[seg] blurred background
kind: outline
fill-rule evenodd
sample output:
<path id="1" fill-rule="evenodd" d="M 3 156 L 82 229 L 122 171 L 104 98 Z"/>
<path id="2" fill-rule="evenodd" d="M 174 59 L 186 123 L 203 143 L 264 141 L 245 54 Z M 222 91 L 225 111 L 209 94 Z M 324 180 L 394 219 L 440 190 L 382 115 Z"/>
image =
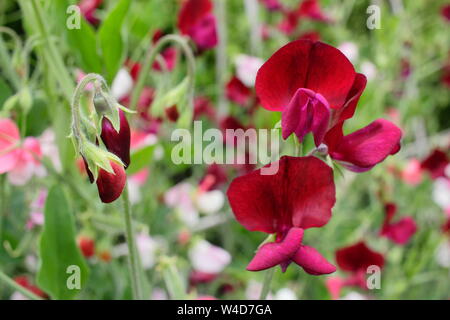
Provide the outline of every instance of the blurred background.
<path id="1" fill-rule="evenodd" d="M 328 276 L 314 277 L 295 267 L 290 267 L 285 274 L 276 269 L 269 297 L 275 299 L 450 299 L 450 36 L 450 5 L 449 1 L 283 0 L 212 0 L 210 9 L 193 11 L 191 18 L 206 13 L 205 25 L 214 28 L 217 38 L 192 34 L 180 14 L 187 1 L 167 0 L 40 1 L 36 0 L 1 0 L 0 5 L 0 119 L 11 119 L 17 127 L 20 141 L 32 136 L 39 143 L 42 160 L 25 159 L 22 167 L 0 174 L 0 271 L 20 286 L 43 298 L 62 299 L 131 299 L 120 200 L 106 206 L 99 201 L 96 186 L 90 184 L 81 159 L 75 153 L 70 138 L 70 101 L 77 82 L 84 74 L 95 72 L 105 77 L 115 98 L 123 105 L 138 111 L 127 116 L 131 127 L 131 164 L 127 171 L 129 189 L 148 299 L 191 298 L 258 299 L 265 273 L 250 273 L 244 269 L 266 235 L 245 230 L 234 218 L 225 195 L 228 185 L 233 179 L 261 165 L 176 165 L 170 158 L 175 143 L 169 139 L 175 128 L 190 126 L 186 119 L 202 120 L 203 128 L 274 128 L 281 118 L 280 113 L 267 111 L 259 105 L 254 88 L 256 71 L 275 51 L 292 40 L 305 39 L 324 42 L 338 48 L 368 80 L 354 117 L 346 123 L 345 132 L 354 132 L 380 117 L 390 120 L 403 129 L 402 151 L 365 173 L 357 174 L 342 170 L 335 173 L 337 197 L 332 219 L 325 227 L 309 231 L 305 241 L 312 243 L 329 261 L 336 263 L 335 252 L 363 241 L 367 248 L 384 256 L 380 288 L 371 290 L 351 281 L 353 273 L 338 265 L 338 272 Z M 163 94 L 183 82 L 188 66 L 180 48 L 172 43 L 164 45 L 147 78 L 135 107 L 131 101 L 144 58 L 157 41 L 168 34 L 180 34 L 188 38 L 196 64 L 194 110 L 188 108 L 184 97 L 179 97 L 167 105 Z M 63 192 L 63 205 L 72 219 L 47 226 L 44 217 L 48 190 L 56 184 Z M 69 257 L 77 260 L 89 276 L 82 279 L 82 289 L 67 293 L 65 287 L 67 274 L 58 274 L 58 263 Z M 402 241 L 381 232 L 390 212 L 395 212 L 393 221 L 402 227 L 406 218 L 414 223 L 414 229 Z M 0 299 L 24 299 L 24 294 L 5 282 L 0 282 Z M 289 155 L 291 146 L 284 142 L 280 153 Z M 167 290 L 167 276 L 179 290 Z M 364 253 L 359 253 L 350 263 L 357 263 Z M 154 100 L 164 101 L 162 107 L 155 108 Z M 0 139 L 0 154 L 7 151 Z M 89 105 L 87 92 L 83 105 Z M 47 241 L 41 240 L 45 228 Z M 79 10 L 69 6 L 79 4 Z"/>

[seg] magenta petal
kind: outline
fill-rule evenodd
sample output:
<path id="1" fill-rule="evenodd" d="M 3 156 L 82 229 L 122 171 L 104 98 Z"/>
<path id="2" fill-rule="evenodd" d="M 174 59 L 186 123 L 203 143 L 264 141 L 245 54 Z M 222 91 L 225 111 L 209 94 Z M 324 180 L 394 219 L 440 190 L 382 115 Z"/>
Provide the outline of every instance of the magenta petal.
<path id="1" fill-rule="evenodd" d="M 336 271 L 336 267 L 330 263 L 314 248 L 306 245 L 302 245 L 293 257 L 292 260 L 304 269 L 308 273 L 312 275 L 317 275 L 328 274 L 332 273 Z"/>
<path id="2" fill-rule="evenodd" d="M 315 145 L 318 146 L 322 143 L 329 125 L 330 117 L 330 109 L 326 100 L 319 93 L 315 96 L 317 97 L 316 102 L 314 106 L 314 114 L 312 122 L 312 130 L 314 137 Z"/>
<path id="3" fill-rule="evenodd" d="M 388 156 L 396 153 L 399 149 L 400 140 L 402 135 L 401 129 L 389 121 L 382 119 L 378 119 L 367 126 L 349 135 L 342 137 L 338 143 L 329 151 L 332 158 L 339 161 L 350 170 L 360 172 L 369 170 Z"/>
<path id="4" fill-rule="evenodd" d="M 283 139 L 287 139 L 292 133 L 296 134 L 300 142 L 302 141 L 304 136 L 308 133 L 308 105 L 310 98 L 306 91 L 310 91 L 313 95 L 315 93 L 307 89 L 301 89 L 297 90 L 295 94 L 287 106 L 282 113 L 282 135 Z"/>
<path id="5" fill-rule="evenodd" d="M 275 266 L 279 264 L 286 264 L 290 259 L 297 251 L 301 245 L 302 240 L 303 236 L 303 229 L 299 228 L 291 228 L 284 239 L 280 242 L 274 242 L 265 244 L 261 246 L 247 267 L 247 271 L 259 271 L 267 269 Z"/>
<path id="6" fill-rule="evenodd" d="M 405 217 L 398 221 L 384 228 L 384 234 L 391 240 L 395 243 L 402 245 L 407 243 L 410 239 L 417 231 L 417 225 L 412 217 Z"/>

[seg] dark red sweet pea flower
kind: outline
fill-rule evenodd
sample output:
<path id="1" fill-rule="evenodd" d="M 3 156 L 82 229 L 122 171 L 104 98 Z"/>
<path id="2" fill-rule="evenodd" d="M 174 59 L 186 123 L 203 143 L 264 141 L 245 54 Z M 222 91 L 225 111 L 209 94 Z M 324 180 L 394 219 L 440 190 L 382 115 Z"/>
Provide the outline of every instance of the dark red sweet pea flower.
<path id="1" fill-rule="evenodd" d="M 228 181 L 227 175 L 223 167 L 216 163 L 212 163 L 214 164 L 209 165 L 204 176 L 199 183 L 199 188 L 203 191 L 208 191 L 216 189 Z"/>
<path id="2" fill-rule="evenodd" d="M 102 127 L 101 138 L 106 147 L 108 151 L 114 154 L 120 158 L 125 165 L 126 169 L 130 163 L 130 129 L 129 124 L 125 115 L 123 111 L 119 109 L 120 124 L 120 128 L 119 133 L 115 130 L 111 122 L 105 116 L 102 120 Z"/>
<path id="3" fill-rule="evenodd" d="M 450 217 L 448 217 L 446 222 L 443 224 L 442 228 L 442 232 L 450 235 Z"/>
<path id="4" fill-rule="evenodd" d="M 384 119 L 378 119 L 367 126 L 348 135 L 344 136 L 342 128 L 343 122 L 328 131 L 324 141 L 328 148 L 329 155 L 349 170 L 356 172 L 364 172 L 369 170 L 379 163 L 383 161 L 387 156 L 396 154 L 400 149 L 400 140 L 402 136 L 402 131 L 395 125 L 391 122 Z"/>
<path id="5" fill-rule="evenodd" d="M 284 17 L 283 19 L 278 26 L 278 29 L 282 32 L 287 35 L 292 35 L 296 30 L 298 26 L 299 22 L 299 17 L 296 11 L 294 10 L 284 10 L 283 13 Z"/>
<path id="6" fill-rule="evenodd" d="M 347 287 L 358 287 L 362 289 L 367 289 L 366 277 L 367 269 L 368 267 L 373 265 L 377 266 L 381 269 L 384 265 L 384 259 L 383 255 L 368 248 L 364 242 L 360 241 L 354 245 L 342 248 L 336 251 L 336 261 L 340 269 L 341 269 L 350 273 L 347 277 L 329 277 L 326 281 L 326 286 L 333 300 L 334 299 L 339 299 L 342 288 Z"/>
<path id="7" fill-rule="evenodd" d="M 263 107 L 272 111 L 278 111 L 291 110 L 297 118 L 290 120 L 290 127 L 299 127 L 294 124 L 304 123 L 309 125 L 306 131 L 311 132 L 316 135 L 316 143 L 321 144 L 322 127 L 311 125 L 312 118 L 317 114 L 321 119 L 315 119 L 315 123 L 325 123 L 332 115 L 332 111 L 342 113 L 342 109 L 348 109 L 347 101 L 349 105 L 354 97 L 360 95 L 365 85 L 361 87 L 359 78 L 364 77 L 363 75 L 358 76 L 349 60 L 338 49 L 320 42 L 312 42 L 308 40 L 297 40 L 286 45 L 273 54 L 263 66 L 259 69 L 256 80 L 256 91 Z M 290 129 L 282 135 L 286 138 Z M 345 113 L 351 113 L 350 109 Z"/>
<path id="8" fill-rule="evenodd" d="M 233 76 L 227 84 L 226 87 L 226 95 L 229 100 L 243 106 L 247 106 L 248 105 L 251 98 L 252 94 L 251 90 L 244 85 L 236 76 Z"/>
<path id="9" fill-rule="evenodd" d="M 255 256 L 246 268 L 251 271 L 258 271 L 280 265 L 284 272 L 290 263 L 294 262 L 303 268 L 307 273 L 315 275 L 331 273 L 335 271 L 335 267 L 331 264 L 315 249 L 302 243 L 304 230 L 314 227 L 323 227 L 331 217 L 331 211 L 335 201 L 335 190 L 332 169 L 316 157 L 298 157 L 283 156 L 278 162 L 278 172 L 273 175 L 263 175 L 259 169 L 233 180 L 227 192 L 228 199 L 236 219 L 249 231 L 259 231 L 271 234 L 277 234 L 275 242 L 263 244 L 258 250 Z"/>
<path id="10" fill-rule="evenodd" d="M 186 0 L 183 4 L 178 17 L 178 27 L 183 35 L 189 36 L 196 44 L 199 50 L 203 51 L 204 50 L 210 49 L 216 46 L 218 42 L 215 17 L 213 14 L 213 6 L 211 0 Z"/>
<path id="11" fill-rule="evenodd" d="M 450 23 L 450 4 L 446 4 L 448 5 L 444 5 L 441 9 L 441 15 L 447 23 Z"/>
<path id="12" fill-rule="evenodd" d="M 201 116 L 205 116 L 207 118 L 211 121 L 215 121 L 216 117 L 216 111 L 212 103 L 209 98 L 201 96 L 197 96 L 194 100 L 194 119 L 196 120 L 200 118 Z"/>
<path id="13" fill-rule="evenodd" d="M 333 21 L 327 15 L 323 13 L 320 7 L 319 2 L 318 0 L 304 0 L 300 5 L 298 9 L 298 14 L 300 18 L 305 17 L 314 20 L 328 23 Z"/>
<path id="14" fill-rule="evenodd" d="M 446 153 L 439 149 L 435 149 L 428 157 L 421 162 L 421 168 L 429 173 L 432 179 L 437 179 L 437 178 L 445 176 L 445 170 L 450 161 Z"/>
<path id="15" fill-rule="evenodd" d="M 402 218 L 396 222 L 392 221 L 397 211 L 397 206 L 393 203 L 386 203 L 385 206 L 385 219 L 380 234 L 388 238 L 395 243 L 401 245 L 406 244 L 410 239 L 417 231 L 417 227 L 416 223 L 412 217 L 408 216 Z"/>

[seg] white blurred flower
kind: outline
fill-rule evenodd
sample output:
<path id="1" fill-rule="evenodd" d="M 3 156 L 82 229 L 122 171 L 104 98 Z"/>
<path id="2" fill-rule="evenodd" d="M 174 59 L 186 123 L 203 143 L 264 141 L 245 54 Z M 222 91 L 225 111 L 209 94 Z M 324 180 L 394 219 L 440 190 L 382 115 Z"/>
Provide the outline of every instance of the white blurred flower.
<path id="1" fill-rule="evenodd" d="M 339 300 L 367 300 L 369 299 L 365 296 L 355 291 L 351 291 L 346 295 Z"/>
<path id="2" fill-rule="evenodd" d="M 164 201 L 167 206 L 176 210 L 179 217 L 185 224 L 192 227 L 197 223 L 199 219 L 199 215 L 197 210 L 194 205 L 192 195 L 195 189 L 191 184 L 184 182 L 176 185 L 168 190 L 164 195 Z"/>
<path id="3" fill-rule="evenodd" d="M 297 300 L 297 297 L 293 290 L 292 290 L 289 288 L 283 288 L 279 290 L 278 290 L 275 295 L 275 300 Z"/>
<path id="4" fill-rule="evenodd" d="M 358 58 L 359 54 L 357 45 L 355 43 L 351 42 L 345 42 L 338 46 L 338 49 L 353 63 L 355 63 Z"/>
<path id="5" fill-rule="evenodd" d="M 260 296 L 263 286 L 263 284 L 254 280 L 250 280 L 248 283 L 245 293 L 245 296 L 247 300 L 257 300 L 261 297 Z M 265 299 L 269 300 L 273 300 L 273 295 L 270 291 Z"/>
<path id="6" fill-rule="evenodd" d="M 365 75 L 368 81 L 372 80 L 376 77 L 377 73 L 377 69 L 375 65 L 371 62 L 369 61 L 365 61 L 361 63 L 361 73 Z"/>
<path id="7" fill-rule="evenodd" d="M 156 261 L 155 256 L 156 258 L 156 251 L 160 248 L 161 244 L 156 240 L 145 233 L 142 233 L 136 236 L 136 245 L 141 259 L 142 267 L 145 269 L 149 269 L 153 267 Z"/>
<path id="8" fill-rule="evenodd" d="M 140 201 L 142 197 L 141 198 L 140 186 L 138 182 L 130 177 L 127 181 L 127 183 L 129 191 L 129 199 L 131 204 L 135 204 L 139 202 Z"/>
<path id="9" fill-rule="evenodd" d="M 190 249 L 188 254 L 189 258 L 194 270 L 206 273 L 213 274 L 218 274 L 230 263 L 231 259 L 231 255 L 225 250 L 217 246 L 211 244 L 205 240 L 200 240 L 195 243 Z"/>
<path id="10" fill-rule="evenodd" d="M 433 188 L 432 197 L 435 203 L 439 206 L 445 211 L 450 210 L 450 179 L 449 179 L 441 177 L 437 179 L 436 179 L 434 183 Z"/>
<path id="11" fill-rule="evenodd" d="M 61 162 L 60 160 L 58 148 L 56 144 L 56 139 L 54 131 L 50 128 L 47 128 L 41 135 L 38 139 L 40 144 L 41 151 L 44 157 L 46 157 L 50 159 L 56 171 L 61 172 L 62 168 Z"/>
<path id="12" fill-rule="evenodd" d="M 263 65 L 264 61 L 260 58 L 241 54 L 235 58 L 236 70 L 236 75 L 238 79 L 248 87 L 252 87 L 255 85 L 256 75 L 260 67 Z"/>
<path id="13" fill-rule="evenodd" d="M 203 192 L 197 197 L 196 202 L 198 208 L 200 212 L 207 214 L 210 214 L 218 212 L 223 206 L 225 201 L 225 197 L 222 191 L 218 190 L 215 190 L 207 192 Z"/>
<path id="14" fill-rule="evenodd" d="M 111 88 L 112 95 L 113 95 L 115 99 L 119 100 L 123 98 L 129 94 L 133 86 L 133 80 L 131 76 L 127 70 L 123 68 L 121 68 L 118 72 L 113 81 Z"/>
<path id="15" fill-rule="evenodd" d="M 166 291 L 160 288 L 155 288 L 152 290 L 151 299 L 152 300 L 168 300 L 168 297 Z"/>
<path id="16" fill-rule="evenodd" d="M 443 241 L 439 246 L 436 252 L 436 262 L 442 267 L 446 268 L 450 268 L 450 241 Z"/>
<path id="17" fill-rule="evenodd" d="M 10 300 L 31 300 L 29 299 L 21 293 L 17 291 L 16 291 L 11 295 Z"/>

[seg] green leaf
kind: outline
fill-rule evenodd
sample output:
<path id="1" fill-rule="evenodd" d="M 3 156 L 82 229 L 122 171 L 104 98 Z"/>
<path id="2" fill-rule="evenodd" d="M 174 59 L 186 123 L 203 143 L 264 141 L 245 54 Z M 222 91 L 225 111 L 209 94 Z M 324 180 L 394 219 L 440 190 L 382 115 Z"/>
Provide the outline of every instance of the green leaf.
<path id="1" fill-rule="evenodd" d="M 96 34 L 92 26 L 83 19 L 81 19 L 80 24 L 80 29 L 74 29 L 66 31 L 67 41 L 69 45 L 72 50 L 71 51 L 75 56 L 79 65 L 80 65 L 84 72 L 89 73 L 91 72 L 100 73 L 102 72 L 102 64 L 101 59 L 97 51 L 97 45 Z"/>
<path id="2" fill-rule="evenodd" d="M 155 148 L 155 145 L 150 145 L 152 146 L 147 146 L 143 148 L 139 149 L 135 151 L 131 154 L 131 160 L 130 165 L 127 169 L 127 174 L 130 175 L 134 174 L 138 172 L 142 169 L 149 165 L 153 157 L 153 153 Z"/>
<path id="3" fill-rule="evenodd" d="M 124 20 L 130 6 L 130 0 L 121 0 L 112 10 L 107 16 L 101 25 L 99 31 L 99 42 L 102 53 L 103 61 L 106 68 L 107 81 L 111 83 L 115 75 L 119 69 L 124 58 L 124 51 L 125 47 L 123 37 L 121 32 Z"/>
<path id="4" fill-rule="evenodd" d="M 60 186 L 55 185 L 49 191 L 45 206 L 45 221 L 42 235 L 41 236 L 39 250 L 41 262 L 37 277 L 38 285 L 54 299 L 72 299 L 85 287 L 89 271 L 75 240 L 75 223 L 63 191 Z M 77 275 L 78 270 L 80 288 L 77 288 L 75 279 L 73 277 Z M 71 270 L 73 267 L 76 271 Z"/>

